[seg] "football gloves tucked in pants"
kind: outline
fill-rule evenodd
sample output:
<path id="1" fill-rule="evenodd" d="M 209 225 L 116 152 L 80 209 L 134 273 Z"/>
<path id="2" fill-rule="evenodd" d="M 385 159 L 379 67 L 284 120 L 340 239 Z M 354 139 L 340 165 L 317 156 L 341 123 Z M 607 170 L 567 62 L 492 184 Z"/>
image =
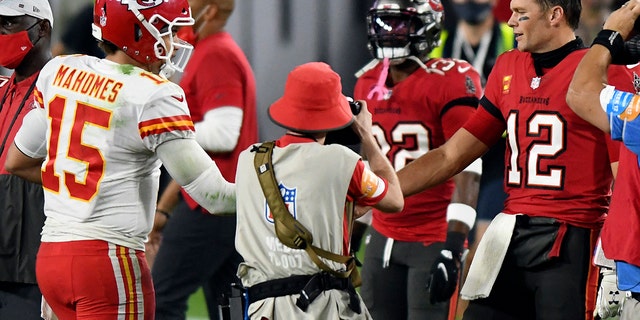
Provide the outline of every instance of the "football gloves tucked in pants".
<path id="1" fill-rule="evenodd" d="M 455 254 L 451 251 L 446 249 L 441 251 L 431 268 L 431 273 L 427 284 L 430 294 L 430 302 L 433 304 L 448 301 L 455 292 L 459 276 L 459 271 L 461 263 L 460 254 Z"/>

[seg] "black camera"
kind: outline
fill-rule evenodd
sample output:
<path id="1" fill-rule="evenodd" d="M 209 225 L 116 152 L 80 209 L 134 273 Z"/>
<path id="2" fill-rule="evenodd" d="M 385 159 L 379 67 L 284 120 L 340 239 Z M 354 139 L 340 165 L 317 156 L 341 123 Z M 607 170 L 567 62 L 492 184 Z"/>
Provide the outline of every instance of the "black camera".
<path id="1" fill-rule="evenodd" d="M 352 98 L 351 97 L 347 97 L 347 100 L 349 104 L 351 111 L 353 115 L 357 115 L 360 113 L 362 106 L 360 102 L 356 101 Z"/>
<path id="2" fill-rule="evenodd" d="M 347 127 L 336 131 L 329 132 L 325 140 L 325 144 L 331 144 L 335 143 L 343 145 L 349 147 L 358 153 L 358 146 L 360 143 L 360 139 L 350 126 Z M 350 97 L 346 97 L 349 104 L 351 111 L 354 116 L 359 114 L 362 108 L 362 104 Z"/>

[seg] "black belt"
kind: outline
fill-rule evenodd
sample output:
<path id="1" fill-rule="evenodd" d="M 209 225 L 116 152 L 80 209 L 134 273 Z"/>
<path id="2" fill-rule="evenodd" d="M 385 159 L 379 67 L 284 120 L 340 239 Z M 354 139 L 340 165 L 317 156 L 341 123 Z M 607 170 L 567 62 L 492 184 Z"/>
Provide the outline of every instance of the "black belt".
<path id="1" fill-rule="evenodd" d="M 545 226 L 552 225 L 558 225 L 561 223 L 554 218 L 534 216 L 522 215 L 516 215 L 516 227 L 523 227 L 527 228 L 532 226 L 541 225 Z"/>
<path id="2" fill-rule="evenodd" d="M 249 302 L 252 303 L 267 298 L 285 296 L 296 294 L 301 294 L 296 303 L 296 305 L 305 312 L 309 305 L 318 297 L 321 292 L 335 289 L 349 292 L 350 298 L 349 307 L 355 312 L 360 314 L 360 301 L 349 278 L 337 278 L 325 272 L 321 272 L 313 275 L 298 275 L 285 278 L 271 280 L 260 283 L 250 287 L 247 289 Z"/>

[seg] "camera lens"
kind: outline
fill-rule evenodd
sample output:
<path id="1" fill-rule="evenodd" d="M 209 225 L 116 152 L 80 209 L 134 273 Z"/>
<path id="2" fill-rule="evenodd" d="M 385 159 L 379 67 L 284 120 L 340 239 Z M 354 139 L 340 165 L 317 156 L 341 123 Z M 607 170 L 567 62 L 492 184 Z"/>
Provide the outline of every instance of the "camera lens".
<path id="1" fill-rule="evenodd" d="M 347 97 L 347 100 L 349 104 L 351 111 L 353 115 L 357 115 L 360 113 L 362 105 L 358 102 L 353 100 L 353 98 L 349 97 Z"/>

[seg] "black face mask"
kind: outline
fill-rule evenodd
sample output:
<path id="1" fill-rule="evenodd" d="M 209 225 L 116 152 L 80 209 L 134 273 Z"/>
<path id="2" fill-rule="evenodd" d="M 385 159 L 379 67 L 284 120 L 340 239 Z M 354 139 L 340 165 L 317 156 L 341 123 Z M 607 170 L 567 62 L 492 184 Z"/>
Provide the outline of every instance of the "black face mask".
<path id="1" fill-rule="evenodd" d="M 464 3 L 453 3 L 453 7 L 458 18 L 463 20 L 472 25 L 477 25 L 483 22 L 490 14 L 492 10 L 492 7 L 490 3 L 477 3 L 473 1 L 468 1 Z"/>

